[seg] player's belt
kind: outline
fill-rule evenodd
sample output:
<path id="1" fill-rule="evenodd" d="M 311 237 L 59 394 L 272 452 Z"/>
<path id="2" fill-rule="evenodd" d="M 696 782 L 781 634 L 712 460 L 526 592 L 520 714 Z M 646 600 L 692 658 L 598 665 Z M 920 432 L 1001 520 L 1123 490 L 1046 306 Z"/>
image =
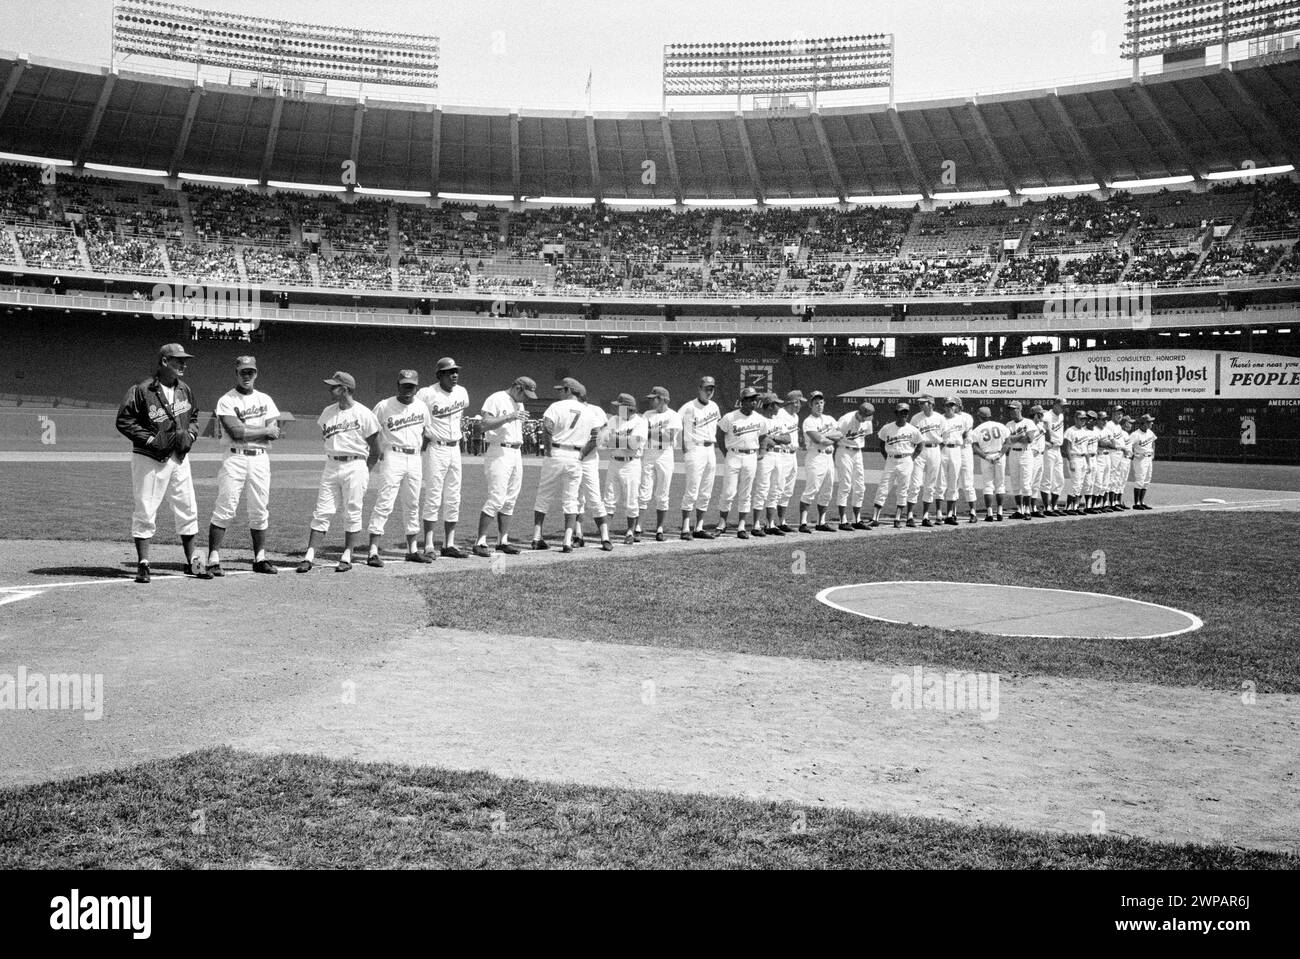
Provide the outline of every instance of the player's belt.
<path id="1" fill-rule="evenodd" d="M 414 454 L 418 451 L 413 447 L 402 446 L 396 445 L 390 445 L 390 449 L 392 452 L 408 454 Z"/>
<path id="2" fill-rule="evenodd" d="M 611 454 L 611 459 L 616 461 L 625 462 L 640 458 L 640 454 Z"/>
<path id="3" fill-rule="evenodd" d="M 926 448 L 936 448 L 941 444 L 933 443 L 925 443 L 922 445 Z"/>
<path id="4" fill-rule="evenodd" d="M 1022 447 L 1010 447 L 1010 451 L 1022 452 L 1026 449 Z"/>
<path id="5" fill-rule="evenodd" d="M 459 446 L 460 442 L 459 440 L 453 441 L 446 441 L 438 439 L 434 439 L 430 441 L 432 444 L 444 446 Z"/>
<path id="6" fill-rule="evenodd" d="M 523 445 L 520 443 L 498 442 L 493 445 L 503 448 L 514 449 L 520 449 Z"/>
<path id="7" fill-rule="evenodd" d="M 727 453 L 734 453 L 743 455 L 748 454 L 757 453 L 758 451 L 756 448 L 752 449 L 740 449 L 728 449 Z"/>
<path id="8" fill-rule="evenodd" d="M 654 451 L 672 450 L 676 447 L 665 447 L 661 445 L 652 445 L 647 448 Z"/>
<path id="9" fill-rule="evenodd" d="M 563 444 L 553 444 L 553 449 L 560 449 L 581 452 L 583 446 Z"/>
<path id="10" fill-rule="evenodd" d="M 692 448 L 709 447 L 713 447 L 716 443 L 713 441 L 706 441 L 693 444 Z"/>
<path id="11" fill-rule="evenodd" d="M 912 454 L 891 454 L 889 458 L 897 460 L 900 459 L 907 459 L 912 457 Z"/>
<path id="12" fill-rule="evenodd" d="M 945 448 L 960 448 L 964 444 L 956 443 L 945 443 L 941 445 Z"/>
<path id="13" fill-rule="evenodd" d="M 251 456 L 260 455 L 269 452 L 265 449 L 261 448 L 247 448 L 231 447 L 229 452 Z"/>
<path id="14" fill-rule="evenodd" d="M 793 453 L 797 451 L 795 449 L 782 446 L 773 447 L 771 451 L 773 452 L 788 453 Z"/>
<path id="15" fill-rule="evenodd" d="M 340 455 L 328 454 L 327 459 L 340 462 L 346 462 L 365 459 L 367 457 L 360 455 Z"/>

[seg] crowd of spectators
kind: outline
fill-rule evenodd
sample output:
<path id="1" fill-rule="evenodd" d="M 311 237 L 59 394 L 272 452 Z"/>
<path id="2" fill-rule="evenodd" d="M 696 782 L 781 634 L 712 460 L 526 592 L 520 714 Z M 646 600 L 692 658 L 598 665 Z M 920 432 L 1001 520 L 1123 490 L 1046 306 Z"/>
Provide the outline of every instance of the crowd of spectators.
<path id="1" fill-rule="evenodd" d="M 787 280 L 796 281 L 807 280 L 802 287 L 788 283 L 783 287 L 783 292 L 796 292 L 803 291 L 812 294 L 827 294 L 843 292 L 852 271 L 852 264 L 845 262 L 822 261 L 802 264 L 793 264 L 787 268 L 786 275 Z"/>
<path id="2" fill-rule="evenodd" d="M 145 238 L 120 238 L 112 234 L 87 232 L 85 236 L 87 250 L 93 269 L 109 273 L 149 275 L 163 275 L 167 271 L 158 240 Z"/>
<path id="3" fill-rule="evenodd" d="M 1077 285 L 1106 285 L 1118 282 L 1127 262 L 1127 256 L 1120 250 L 1106 250 L 1083 257 L 1076 257 L 1065 260 L 1059 267 L 1059 282 Z"/>
<path id="4" fill-rule="evenodd" d="M 608 251 L 630 258 L 654 264 L 665 262 L 673 257 L 700 260 L 712 247 L 712 236 L 716 212 L 692 209 L 678 214 L 665 208 L 644 211 L 619 211 L 610 215 L 606 244 Z"/>
<path id="5" fill-rule="evenodd" d="M 1178 281 L 1187 278 L 1195 266 L 1200 256 L 1199 252 L 1187 250 L 1153 250 L 1135 254 L 1129 266 L 1126 281 L 1134 283 L 1161 283 Z"/>
<path id="6" fill-rule="evenodd" d="M 1219 278 L 1228 280 L 1268 274 L 1281 259 L 1285 250 L 1280 246 L 1259 246 L 1247 244 L 1239 247 L 1217 246 L 1208 252 L 1197 273 L 1198 277 L 1210 279 Z"/>
<path id="7" fill-rule="evenodd" d="M 317 266 L 322 286 L 346 289 L 392 290 L 392 273 L 389 258 L 354 252 L 337 252 L 332 255 L 319 257 Z"/>
<path id="8" fill-rule="evenodd" d="M 64 215 L 81 216 L 87 231 L 133 237 L 182 238 L 184 233 L 184 223 L 174 194 L 154 184 L 126 183 L 98 177 L 65 175 L 55 178 L 55 191 Z"/>
<path id="9" fill-rule="evenodd" d="M 398 277 L 399 289 L 407 290 L 441 292 L 451 292 L 472 286 L 473 281 L 473 271 L 465 260 L 455 264 L 449 264 L 443 261 L 435 261 L 415 256 L 404 255 L 398 258 Z"/>
<path id="10" fill-rule="evenodd" d="M 212 246 L 201 244 L 170 243 L 166 249 L 173 271 L 177 276 L 202 282 L 217 281 L 236 282 L 241 279 L 235 252 L 232 247 L 222 245 Z"/>
<path id="11" fill-rule="evenodd" d="M 291 285 L 311 285 L 313 280 L 309 266 L 308 256 L 305 252 L 269 247 L 248 246 L 243 249 L 244 262 L 249 280 L 254 282 L 267 281 Z"/>
<path id="12" fill-rule="evenodd" d="M 776 291 L 780 275 L 780 270 L 768 267 L 736 268 L 732 266 L 710 271 L 708 290 L 716 294 L 770 294 Z"/>
<path id="13" fill-rule="evenodd" d="M 335 251 L 354 251 L 379 256 L 387 256 L 389 248 L 389 218 L 391 206 L 388 202 L 362 197 L 351 205 L 329 200 L 321 200 L 314 225 Z M 303 230 L 309 229 L 304 221 Z"/>
<path id="14" fill-rule="evenodd" d="M 558 293 L 571 288 L 588 289 L 603 292 L 609 292 L 621 290 L 624 284 L 624 274 L 607 264 L 574 263 L 566 261 L 561 263 L 556 267 L 555 278 L 555 286 Z"/>
<path id="15" fill-rule="evenodd" d="M 1269 234 L 1300 232 L 1300 186 L 1289 180 L 1278 180 L 1260 184 L 1254 196 L 1253 209 L 1247 233 L 1248 237 Z"/>
<path id="16" fill-rule="evenodd" d="M 493 207 L 479 208 L 471 205 L 445 202 L 438 209 L 402 205 L 398 206 L 398 237 L 401 253 L 405 255 L 440 256 L 490 256 L 501 247 L 500 224 L 501 211 Z"/>
<path id="17" fill-rule="evenodd" d="M 588 248 L 599 244 L 601 236 L 609 222 L 609 214 L 600 203 L 590 208 L 561 206 L 542 210 L 530 210 L 512 214 L 509 221 L 509 236 L 508 245 L 512 255 L 534 259 L 541 255 L 544 246 L 559 244 L 566 246 L 565 257 L 575 257 L 578 248 Z"/>
<path id="18" fill-rule="evenodd" d="M 634 266 L 631 277 L 630 286 L 631 291 L 682 294 L 697 294 L 703 292 L 704 286 L 702 271 L 699 266 L 650 269 Z"/>
<path id="19" fill-rule="evenodd" d="M 807 236 L 807 246 L 811 253 L 840 254 L 853 257 L 894 257 L 898 254 L 911 222 L 912 212 L 903 210 L 860 207 L 847 212 L 832 210 L 820 211 L 816 220 L 816 225 Z"/>
<path id="20" fill-rule="evenodd" d="M 198 186 L 188 182 L 182 185 L 188 200 L 196 238 L 201 242 L 213 243 L 236 241 L 277 244 L 288 244 L 290 237 L 290 225 L 282 207 L 299 199 L 291 194 L 262 195 L 244 188 L 232 189 Z"/>
<path id="21" fill-rule="evenodd" d="M 1026 206 L 1036 212 L 1030 237 L 1031 249 L 1049 252 L 1068 252 L 1072 249 L 1101 244 L 1116 248 L 1134 224 L 1141 220 L 1142 213 L 1128 192 L 1117 192 L 1103 202 L 1087 194 L 1064 197 L 1053 197 Z"/>
<path id="22" fill-rule="evenodd" d="M 1024 256 L 1011 258 L 1002 265 L 995 282 L 995 288 L 1030 289 L 1037 289 L 1059 282 L 1060 264 L 1056 257 L 1042 257 Z"/>
<path id="23" fill-rule="evenodd" d="M 874 261 L 859 264 L 853 277 L 853 290 L 881 296 L 900 295 L 911 292 L 919 276 L 919 267 L 907 261 Z"/>
<path id="24" fill-rule="evenodd" d="M 43 222 L 54 223 L 52 202 L 40 183 L 40 171 L 34 167 L 0 163 L 0 222 L 11 223 Z"/>
<path id="25" fill-rule="evenodd" d="M 81 269 L 83 265 L 76 239 L 72 232 L 67 230 L 40 230 L 20 227 L 13 231 L 28 267 L 55 270 L 70 270 Z"/>
<path id="26" fill-rule="evenodd" d="M 996 268 L 996 264 L 977 260 L 948 259 L 924 260 L 921 265 L 914 292 L 920 294 L 941 291 L 953 288 L 979 291 L 986 288 Z"/>

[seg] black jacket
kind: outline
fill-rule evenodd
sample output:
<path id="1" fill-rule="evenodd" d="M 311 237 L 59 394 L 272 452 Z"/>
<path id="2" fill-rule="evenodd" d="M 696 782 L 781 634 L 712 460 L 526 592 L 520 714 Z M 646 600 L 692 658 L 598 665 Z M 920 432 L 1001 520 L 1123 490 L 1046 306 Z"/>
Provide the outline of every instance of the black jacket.
<path id="1" fill-rule="evenodd" d="M 116 424 L 118 431 L 132 440 L 134 451 L 161 462 L 174 452 L 182 461 L 198 435 L 198 409 L 191 387 L 181 379 L 175 384 L 174 404 L 169 408 L 164 398 L 158 378 L 153 376 L 133 386 L 128 392 L 118 413 Z"/>

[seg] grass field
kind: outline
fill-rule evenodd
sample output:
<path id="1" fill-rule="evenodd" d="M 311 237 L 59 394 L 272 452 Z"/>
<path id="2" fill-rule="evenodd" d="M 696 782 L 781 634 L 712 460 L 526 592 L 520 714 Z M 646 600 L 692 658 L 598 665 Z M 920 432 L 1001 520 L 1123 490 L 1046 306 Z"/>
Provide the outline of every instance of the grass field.
<path id="1" fill-rule="evenodd" d="M 1295 869 L 1296 857 L 1220 846 L 1176 845 L 1110 837 L 1064 836 L 994 827 L 960 827 L 926 818 L 876 815 L 692 795 L 554 785 L 471 772 L 335 761 L 299 756 L 258 757 L 224 748 L 107 774 L 0 792 L 0 868 L 285 868 L 330 869 L 421 868 L 752 868 Z"/>

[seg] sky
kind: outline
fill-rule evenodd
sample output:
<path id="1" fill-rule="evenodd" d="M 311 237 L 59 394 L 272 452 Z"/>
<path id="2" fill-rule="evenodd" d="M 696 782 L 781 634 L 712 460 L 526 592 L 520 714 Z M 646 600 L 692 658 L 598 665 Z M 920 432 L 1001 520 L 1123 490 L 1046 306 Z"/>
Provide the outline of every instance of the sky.
<path id="1" fill-rule="evenodd" d="M 592 77 L 591 106 L 598 111 L 660 109 L 663 45 L 684 42 L 806 39 L 849 34 L 892 32 L 896 38 L 896 98 L 902 102 L 940 95 L 967 96 L 976 91 L 1029 90 L 1089 77 L 1125 75 L 1132 65 L 1120 58 L 1125 0 L 725 0 L 364 0 L 210 0 L 192 5 L 236 13 L 341 26 L 438 35 L 441 49 L 439 101 L 445 105 L 575 109 L 585 106 L 588 73 Z M 112 0 L 4 0 L 0 5 L 0 49 L 79 63 L 108 64 L 111 50 Z M 707 105 L 693 98 L 677 98 L 669 105 L 697 110 Z"/>

